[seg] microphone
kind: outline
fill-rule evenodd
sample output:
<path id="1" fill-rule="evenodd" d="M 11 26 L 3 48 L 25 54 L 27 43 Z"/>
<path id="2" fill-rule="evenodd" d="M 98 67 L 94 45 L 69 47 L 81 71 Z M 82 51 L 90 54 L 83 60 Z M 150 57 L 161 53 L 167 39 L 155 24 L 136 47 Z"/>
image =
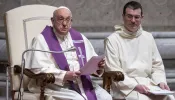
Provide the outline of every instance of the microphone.
<path id="1" fill-rule="evenodd" d="M 73 46 L 65 50 L 61 51 L 49 51 L 36 49 L 29 49 L 25 50 L 22 54 L 22 61 L 21 65 L 24 65 L 25 61 L 24 57 L 25 53 L 27 53 L 29 51 L 37 51 L 41 52 L 54 53 L 62 53 L 72 51 L 76 51 L 76 47 Z M 24 68 L 26 67 L 24 66 L 23 66 Z M 23 70 L 23 69 L 22 68 L 22 70 Z"/>
<path id="2" fill-rule="evenodd" d="M 48 51 L 44 50 L 34 49 L 35 48 L 25 50 L 22 54 L 22 58 L 21 67 L 22 69 L 21 74 L 21 78 L 20 83 L 19 90 L 18 99 L 20 94 L 20 100 L 23 100 L 23 94 L 24 90 L 22 86 L 23 86 L 23 80 L 24 72 L 23 71 L 25 67 L 25 60 L 24 56 L 27 52 L 32 51 L 41 52 L 54 53 L 61 53 L 73 51 L 76 51 L 76 47 L 73 46 L 65 50 L 61 51 Z"/>
<path id="3" fill-rule="evenodd" d="M 25 50 L 22 54 L 22 61 L 24 58 L 24 54 L 29 51 L 37 51 L 51 53 L 62 53 L 71 51 L 75 51 L 76 49 L 76 47 L 72 46 L 73 47 L 66 49 L 68 50 L 58 51 L 49 51 L 36 49 L 29 49 Z"/>

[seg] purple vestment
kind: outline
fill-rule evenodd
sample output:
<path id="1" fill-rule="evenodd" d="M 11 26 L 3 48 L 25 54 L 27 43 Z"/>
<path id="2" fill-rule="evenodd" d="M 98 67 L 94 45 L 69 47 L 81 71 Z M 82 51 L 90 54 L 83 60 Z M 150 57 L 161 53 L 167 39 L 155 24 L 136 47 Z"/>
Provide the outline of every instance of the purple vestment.
<path id="1" fill-rule="evenodd" d="M 78 59 L 80 66 L 81 67 L 83 67 L 86 62 L 87 62 L 86 59 L 86 54 L 85 45 L 81 34 L 73 29 L 71 28 L 69 31 L 72 38 L 73 43 L 76 48 L 76 51 Z M 59 42 L 56 37 L 55 33 L 53 32 L 53 28 L 49 26 L 46 26 L 42 33 L 41 33 L 44 37 L 48 46 L 51 51 L 62 51 L 62 49 L 59 43 Z M 89 100 L 97 100 L 97 98 L 95 94 L 95 92 L 92 85 L 91 80 L 89 75 L 81 75 L 81 79 L 83 87 L 83 88 L 88 99 Z M 69 71 L 69 67 L 65 56 L 63 53 L 52 53 L 52 55 L 54 58 L 57 64 L 61 70 Z M 73 81 L 69 81 L 69 82 L 74 90 L 75 90 Z"/>

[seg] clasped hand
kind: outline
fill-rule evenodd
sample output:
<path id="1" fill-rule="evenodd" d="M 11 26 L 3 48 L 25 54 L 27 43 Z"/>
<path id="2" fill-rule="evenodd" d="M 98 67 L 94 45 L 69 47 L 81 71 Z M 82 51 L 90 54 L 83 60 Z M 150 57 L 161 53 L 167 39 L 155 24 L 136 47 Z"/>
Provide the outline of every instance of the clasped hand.
<path id="1" fill-rule="evenodd" d="M 98 64 L 99 69 L 95 72 L 98 72 L 96 73 L 100 75 L 101 73 L 102 75 L 105 65 L 105 60 L 103 58 Z"/>
<path id="2" fill-rule="evenodd" d="M 149 88 L 147 86 L 143 85 L 137 85 L 134 90 L 142 94 L 149 94 L 148 90 L 149 92 Z"/>
<path id="3" fill-rule="evenodd" d="M 65 81 L 70 80 L 68 81 L 73 81 L 74 80 L 81 75 L 81 72 L 79 71 L 67 71 L 65 76 L 64 79 Z"/>
<path id="4" fill-rule="evenodd" d="M 162 89 L 169 90 L 170 90 L 169 86 L 166 84 L 162 82 L 161 83 L 160 82 L 158 86 Z"/>
<path id="5" fill-rule="evenodd" d="M 149 88 L 147 86 L 143 85 L 138 85 L 133 89 L 136 91 L 142 94 L 147 94 L 148 96 L 149 92 Z M 160 82 L 158 86 L 162 89 L 170 90 L 169 86 L 162 82 L 161 83 Z"/>
<path id="6" fill-rule="evenodd" d="M 66 80 L 73 81 L 74 80 L 81 75 L 81 72 L 79 71 L 67 71 L 64 78 L 64 81 L 68 81 Z M 101 74 L 102 74 L 105 64 L 105 60 L 103 58 L 98 64 L 99 69 L 95 72 L 98 72 L 96 73 L 100 75 Z"/>

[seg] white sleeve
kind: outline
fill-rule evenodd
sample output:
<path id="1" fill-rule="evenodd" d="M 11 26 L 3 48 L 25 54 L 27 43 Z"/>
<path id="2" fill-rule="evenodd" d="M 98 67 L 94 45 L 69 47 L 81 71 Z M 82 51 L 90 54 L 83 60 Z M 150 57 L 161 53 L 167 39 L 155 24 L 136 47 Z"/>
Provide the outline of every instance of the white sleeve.
<path id="1" fill-rule="evenodd" d="M 136 85 L 138 84 L 134 78 L 132 78 L 128 77 L 128 76 L 124 71 L 121 66 L 120 60 L 119 57 L 118 49 L 120 48 L 117 47 L 117 43 L 113 43 L 111 40 L 107 39 L 105 41 L 105 60 L 106 66 L 105 70 L 108 71 L 121 71 L 124 75 L 124 81 L 116 82 L 115 83 L 116 87 L 124 94 L 127 95 L 131 92 L 132 92 Z"/>
<path id="2" fill-rule="evenodd" d="M 66 71 L 62 70 L 61 71 L 55 62 L 51 54 L 50 53 L 35 51 L 32 52 L 28 52 L 27 54 L 26 61 L 26 68 L 31 69 L 34 73 L 38 74 L 36 73 L 53 73 L 55 77 L 55 84 L 63 86 L 62 85 L 64 84 L 63 80 L 66 73 Z M 41 35 L 37 36 L 39 37 L 33 39 L 31 48 L 36 49 L 49 51 L 49 49 L 45 40 L 43 36 Z"/>
<path id="3" fill-rule="evenodd" d="M 152 75 L 152 79 L 156 84 L 160 84 L 158 83 L 162 82 L 166 83 L 166 78 L 165 71 L 162 59 L 157 48 L 156 44 L 154 39 L 152 39 L 153 43 L 152 42 L 153 46 L 152 59 L 152 72 L 151 77 Z M 158 77 L 160 78 L 157 78 Z"/>

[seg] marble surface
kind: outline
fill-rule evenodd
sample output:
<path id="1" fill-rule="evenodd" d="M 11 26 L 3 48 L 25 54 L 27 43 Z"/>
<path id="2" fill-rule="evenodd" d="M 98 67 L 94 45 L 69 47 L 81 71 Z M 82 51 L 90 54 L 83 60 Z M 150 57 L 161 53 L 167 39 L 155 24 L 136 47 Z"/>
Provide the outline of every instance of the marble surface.
<path id="1" fill-rule="evenodd" d="M 0 32 L 4 30 L 5 29 L 1 29 L 1 25 L 3 28 L 3 17 L 5 12 L 12 9 L 16 7 L 33 4 L 42 4 L 55 6 L 57 7 L 62 5 L 67 6 L 70 8 L 73 14 L 73 26 L 77 28 L 79 31 L 84 32 L 88 31 L 90 32 L 94 32 L 94 31 L 98 32 L 109 31 L 113 31 L 113 26 L 117 24 L 122 24 L 122 11 L 124 4 L 132 0 L 0 0 Z M 143 7 L 143 10 L 144 18 L 142 23 L 146 30 L 153 31 L 175 31 L 175 19 L 174 21 L 175 15 L 175 0 L 134 0 L 141 3 Z"/>

